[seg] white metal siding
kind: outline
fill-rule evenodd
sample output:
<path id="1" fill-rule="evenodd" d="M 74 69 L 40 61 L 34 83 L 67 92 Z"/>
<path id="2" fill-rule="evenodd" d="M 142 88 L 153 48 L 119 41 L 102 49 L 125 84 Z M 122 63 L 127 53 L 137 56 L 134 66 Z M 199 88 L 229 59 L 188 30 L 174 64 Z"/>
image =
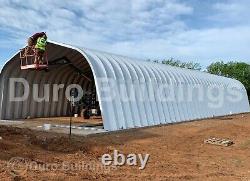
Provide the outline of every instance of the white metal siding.
<path id="1" fill-rule="evenodd" d="M 137 60 L 126 57 L 63 44 L 50 41 L 49 46 L 49 62 L 54 59 L 63 55 L 67 56 L 74 65 L 88 73 L 89 76 L 93 76 L 93 82 L 88 82 L 82 78 L 76 76 L 73 70 L 66 66 L 63 66 L 52 72 L 48 73 L 16 70 L 19 65 L 19 61 L 18 54 L 8 61 L 4 67 L 1 74 L 1 101 L 0 114 L 2 119 L 20 119 L 28 116 L 35 117 L 60 116 L 67 115 L 68 105 L 67 101 L 63 96 L 65 89 L 59 93 L 61 101 L 56 103 L 52 102 L 47 103 L 43 102 L 39 103 L 33 101 L 31 97 L 26 101 L 15 103 L 8 101 L 8 83 L 7 79 L 11 77 L 23 77 L 29 80 L 30 83 L 39 83 L 39 91 L 43 91 L 42 87 L 45 83 L 56 84 L 64 83 L 67 85 L 74 83 L 79 84 L 83 87 L 85 91 L 90 91 L 94 88 L 96 88 L 104 123 L 104 128 L 111 131 L 116 130 L 156 125 L 198 119 L 220 116 L 245 112 L 249 112 L 249 104 L 245 88 L 239 81 L 202 72 L 178 68 L 166 65 Z M 239 88 L 243 97 L 239 102 L 233 103 L 226 98 L 220 108 L 215 109 L 208 106 L 209 101 L 206 96 L 203 101 L 199 101 L 195 95 L 199 92 L 194 90 L 194 95 L 192 101 L 185 100 L 181 102 L 175 101 L 163 101 L 157 94 L 158 88 L 163 85 L 173 86 L 174 90 L 173 96 L 176 100 L 181 97 L 177 90 L 183 86 L 185 90 L 189 87 L 202 86 L 205 90 L 214 85 L 218 85 L 225 88 L 231 85 Z M 134 100 L 130 100 L 124 101 L 120 95 L 109 101 L 103 99 L 102 91 L 106 86 L 111 87 L 111 84 L 104 85 L 99 79 L 111 79 L 115 82 L 112 86 L 112 92 L 117 95 L 121 92 L 120 87 L 122 84 L 124 89 L 122 91 L 125 95 L 129 95 L 130 91 L 134 92 Z M 139 100 L 145 88 L 144 101 Z M 167 96 L 169 92 L 162 91 L 163 98 Z M 22 94 L 22 87 L 19 88 L 17 94 Z M 184 92 L 183 96 L 186 98 L 189 92 Z M 154 85 L 152 89 L 149 85 Z"/>

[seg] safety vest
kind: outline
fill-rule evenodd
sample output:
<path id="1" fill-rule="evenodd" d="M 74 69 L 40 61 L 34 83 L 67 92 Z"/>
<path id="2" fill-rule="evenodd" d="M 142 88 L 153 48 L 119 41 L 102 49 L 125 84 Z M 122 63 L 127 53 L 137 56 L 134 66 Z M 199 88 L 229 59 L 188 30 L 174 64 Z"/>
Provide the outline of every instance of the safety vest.
<path id="1" fill-rule="evenodd" d="M 40 36 L 37 40 L 37 42 L 35 46 L 35 48 L 37 48 L 41 50 L 45 51 L 47 42 L 45 38 L 41 37 Z"/>

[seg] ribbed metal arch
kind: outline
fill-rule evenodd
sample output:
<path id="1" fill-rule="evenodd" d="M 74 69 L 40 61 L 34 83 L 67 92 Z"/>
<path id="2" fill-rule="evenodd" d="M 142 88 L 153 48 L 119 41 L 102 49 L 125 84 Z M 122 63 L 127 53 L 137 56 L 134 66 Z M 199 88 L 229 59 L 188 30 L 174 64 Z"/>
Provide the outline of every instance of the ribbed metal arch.
<path id="1" fill-rule="evenodd" d="M 65 56 L 69 59 L 72 65 L 80 70 L 93 81 L 90 81 L 78 74 L 74 68 L 66 65 L 62 65 L 49 74 L 27 71 L 15 70 L 19 65 L 18 59 L 18 54 L 6 63 L 1 73 L 1 91 L 0 98 L 1 102 L 0 115 L 2 119 L 17 119 L 24 118 L 28 116 L 34 117 L 55 116 L 67 116 L 69 109 L 69 105 L 67 100 L 64 96 L 66 86 L 59 91 L 59 102 L 34 102 L 31 95 L 27 101 L 15 103 L 8 101 L 9 92 L 8 87 L 8 78 L 13 77 L 22 77 L 27 79 L 30 84 L 37 83 L 39 90 L 39 96 L 44 94 L 43 87 L 47 82 L 52 90 L 52 84 L 77 84 L 81 85 L 85 92 L 92 92 L 95 88 L 99 100 L 105 129 L 110 131 L 115 130 L 156 125 L 161 124 L 199 119 L 217 116 L 227 115 L 234 113 L 249 112 L 249 105 L 245 88 L 239 81 L 202 72 L 189 70 L 137 60 L 126 57 L 73 46 L 50 41 L 48 45 L 48 49 L 49 61 Z M 191 101 L 185 100 L 177 101 L 182 97 L 188 97 L 188 92 L 185 90 L 181 96 L 179 89 L 195 88 L 200 85 L 202 89 L 206 90 L 214 86 L 221 87 L 222 91 L 231 86 L 237 87 L 242 95 L 242 99 L 236 103 L 231 104 L 228 99 L 224 100 L 223 105 L 219 108 L 215 109 L 208 106 L 209 99 L 206 96 L 201 102 L 195 95 Z M 110 100 L 104 98 L 114 93 L 116 97 Z M 112 91 L 108 93 L 103 92 L 104 87 L 109 87 Z M 22 87 L 16 91 L 16 95 L 21 95 L 23 91 Z M 175 89 L 171 96 L 169 88 Z M 224 91 L 225 96 L 231 96 L 228 92 Z M 173 96 L 174 100 L 168 100 Z M 164 96 L 165 101 L 161 101 Z M 126 98 L 133 98 L 127 100 Z"/>
<path id="2" fill-rule="evenodd" d="M 139 91 L 136 91 L 138 96 L 139 102 L 139 103 L 143 104 L 143 108 L 144 108 L 143 112 L 140 113 L 143 114 L 144 114 L 145 111 L 146 120 L 142 120 L 142 121 L 146 126 L 151 125 L 153 125 L 153 113 L 151 105 L 149 101 L 140 101 L 141 98 L 144 97 L 149 100 L 149 95 L 147 87 L 147 82 L 150 81 L 150 77 L 145 72 L 145 71 L 142 66 L 139 65 L 138 62 L 134 62 L 135 65 L 133 65 L 135 69 L 136 71 L 137 69 L 137 73 L 140 73 L 142 79 L 139 79 Z M 142 116 L 143 118 L 143 115 Z"/>
<path id="3" fill-rule="evenodd" d="M 121 87 L 119 87 L 116 89 L 116 93 L 119 98 L 121 102 L 120 102 L 124 111 L 124 116 L 123 120 L 124 122 L 123 126 L 125 126 L 128 128 L 133 127 L 133 117 L 131 107 L 129 102 L 127 101 L 122 100 L 122 98 L 126 99 L 129 97 L 129 93 L 128 84 L 127 80 L 132 80 L 132 78 L 125 64 L 122 62 L 117 61 L 116 57 L 112 55 L 105 54 L 108 58 L 111 61 L 115 62 L 120 68 L 119 70 L 121 71 L 122 75 L 118 81 L 121 85 Z M 121 103 L 124 102 L 124 104 Z M 119 82 L 122 81 L 124 82 Z M 120 91 L 120 95 L 119 93 Z M 127 120 L 129 121 L 126 121 Z"/>

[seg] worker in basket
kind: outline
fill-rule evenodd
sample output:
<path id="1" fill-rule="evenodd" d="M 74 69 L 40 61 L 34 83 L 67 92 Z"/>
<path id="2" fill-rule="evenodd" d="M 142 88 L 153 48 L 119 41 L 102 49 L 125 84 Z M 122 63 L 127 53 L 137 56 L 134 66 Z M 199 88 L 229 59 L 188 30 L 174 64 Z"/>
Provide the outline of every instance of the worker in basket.
<path id="1" fill-rule="evenodd" d="M 46 33 L 44 32 L 39 32 L 37 33 L 36 33 L 30 37 L 28 39 L 28 46 L 30 47 L 34 47 L 35 46 L 37 41 L 39 37 L 46 36 L 46 40 L 47 38 Z"/>
<path id="2" fill-rule="evenodd" d="M 36 33 L 30 37 L 28 39 L 28 43 L 27 41 L 28 45 L 27 48 L 25 50 L 25 55 L 31 54 L 28 52 L 32 51 L 33 51 L 33 50 L 37 44 L 39 38 L 43 37 L 43 39 L 44 37 L 46 41 L 47 40 L 47 36 L 45 32 L 40 32 Z M 37 57 L 38 54 L 40 54 L 42 53 L 39 53 L 39 49 L 35 49 L 35 59 L 34 63 L 36 63 L 36 65 L 39 61 Z M 43 52 L 42 55 L 43 57 Z"/>
<path id="3" fill-rule="evenodd" d="M 46 48 L 47 42 L 47 38 L 46 34 L 44 35 L 43 36 L 38 38 L 36 42 L 35 49 L 35 59 L 34 63 L 36 64 L 40 63 L 38 64 L 43 64 L 44 55 Z"/>

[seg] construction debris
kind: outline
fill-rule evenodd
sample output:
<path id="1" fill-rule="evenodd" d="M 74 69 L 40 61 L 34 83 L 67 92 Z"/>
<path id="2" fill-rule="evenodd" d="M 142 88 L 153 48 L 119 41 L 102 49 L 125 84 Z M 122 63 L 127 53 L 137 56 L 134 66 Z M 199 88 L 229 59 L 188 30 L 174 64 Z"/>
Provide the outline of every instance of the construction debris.
<path id="1" fill-rule="evenodd" d="M 49 131 L 51 128 L 51 124 L 45 124 L 44 123 L 43 128 L 45 131 Z"/>
<path id="2" fill-rule="evenodd" d="M 92 130 L 106 132 L 104 129 L 94 127 L 80 126 L 72 126 L 72 129 L 87 130 Z M 68 125 L 53 125 L 53 127 L 60 128 L 70 128 L 70 126 Z"/>
<path id="3" fill-rule="evenodd" d="M 235 143 L 231 140 L 229 139 L 214 138 L 208 138 L 210 139 L 204 140 L 204 143 L 208 144 L 212 144 L 222 146 L 227 146 L 225 147 L 230 146 Z"/>

